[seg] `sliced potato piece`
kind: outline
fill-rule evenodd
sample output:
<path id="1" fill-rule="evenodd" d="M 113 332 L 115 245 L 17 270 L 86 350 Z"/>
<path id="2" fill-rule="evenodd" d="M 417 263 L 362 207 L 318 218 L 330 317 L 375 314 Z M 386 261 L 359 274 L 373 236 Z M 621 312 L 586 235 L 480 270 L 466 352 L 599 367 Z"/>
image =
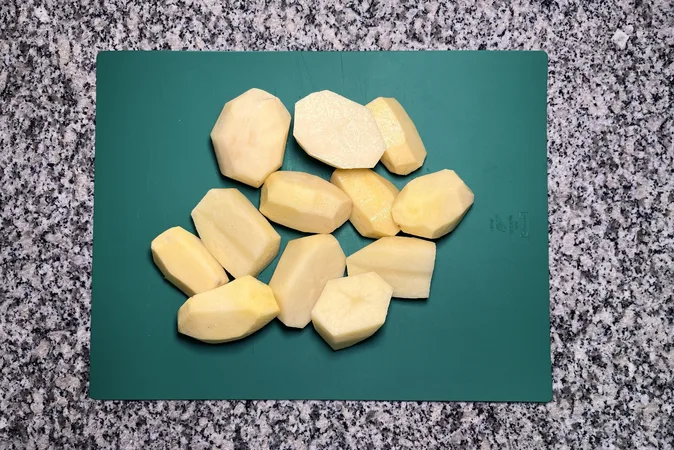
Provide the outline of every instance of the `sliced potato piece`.
<path id="1" fill-rule="evenodd" d="M 296 103 L 293 136 L 308 155 L 336 168 L 371 168 L 375 166 L 385 151 L 385 145 L 374 118 L 369 110 L 363 106 L 333 92 L 325 90 L 308 95 Z"/>
<path id="2" fill-rule="evenodd" d="M 401 230 L 393 220 L 391 213 L 392 204 L 398 192 L 397 188 L 388 180 L 369 169 L 337 169 L 333 173 L 330 181 L 348 195 L 353 203 L 353 208 L 350 216 L 350 220 L 359 233 L 365 237 L 376 238 L 395 235 Z"/>
<path id="3" fill-rule="evenodd" d="M 255 332 L 263 327 L 277 316 L 279 309 L 271 289 L 263 283 L 250 276 L 244 276 L 228 284 L 192 297 L 185 302 L 178 311 L 178 331 L 184 334 L 204 342 L 215 344 L 241 339 Z"/>
<path id="4" fill-rule="evenodd" d="M 386 145 L 386 150 L 382 156 L 381 161 L 389 171 L 399 175 L 406 175 L 416 170 L 423 165 L 426 158 L 426 149 L 412 120 L 400 103 L 394 98 L 379 97 L 365 105 L 372 113 Z"/>
<path id="5" fill-rule="evenodd" d="M 218 262 L 208 251 L 199 238 L 185 230 L 181 227 L 177 226 L 164 231 L 152 241 L 151 248 L 153 259 L 165 278 L 189 296 L 211 290 L 228 282 L 229 280 L 223 268 Z"/>
<path id="6" fill-rule="evenodd" d="M 386 149 L 381 160 L 388 170 L 395 174 L 406 175 L 416 170 L 422 166 L 427 154 L 426 150 L 414 124 L 402 106 L 396 99 L 380 97 L 365 105 L 373 114 L 386 145 Z"/>
<path id="7" fill-rule="evenodd" d="M 433 239 L 438 238 L 452 231 L 462 219 L 474 201 L 474 194 L 453 170 L 444 169 L 438 172 L 418 177 L 409 182 L 402 190 L 396 198 L 393 204 L 392 211 L 393 219 L 405 233 L 417 236 Z"/>
<path id="8" fill-rule="evenodd" d="M 260 187 L 268 175 L 281 167 L 283 159 L 291 118 L 290 114 L 283 104 L 278 98 L 263 90 L 254 88 L 249 90 L 225 104 L 211 132 L 211 137 L 220 170 L 223 175 L 254 187 Z"/>
<path id="9" fill-rule="evenodd" d="M 363 274 L 328 281 L 311 313 L 312 322 L 319 335 L 335 350 L 343 349 L 359 342 L 373 335 L 385 322 L 391 298 L 392 288 L 377 273 L 372 272 Z"/>
<path id="10" fill-rule="evenodd" d="M 280 309 L 279 320 L 288 327 L 303 328 L 311 321 L 311 311 L 328 281 L 332 279 L 343 277 L 345 268 L 345 256 L 336 238 L 328 234 L 320 234 L 292 240 L 288 243 L 280 259 L 269 284 L 274 294 Z"/>
<path id="11" fill-rule="evenodd" d="M 198 233 L 207 249 L 230 274 L 237 278 L 247 275 L 257 276 L 273 259 L 278 253 L 280 245 L 280 236 L 269 223 L 240 191 L 236 189 L 211 189 L 192 211 L 192 217 Z"/>
<path id="12" fill-rule="evenodd" d="M 381 276 L 393 289 L 392 297 L 403 298 L 428 298 L 436 255 L 436 247 L 435 243 L 421 239 L 408 237 L 384 237 L 370 244 L 347 258 L 347 268 L 349 276 L 370 272 L 374 272 Z"/>
<path id="13" fill-rule="evenodd" d="M 352 203 L 349 197 L 338 188 L 322 178 L 302 172 L 280 171 L 269 176 L 262 188 L 260 204 L 260 211 L 269 219 L 284 226 L 308 233 L 331 233 L 345 222 L 351 213 Z"/>

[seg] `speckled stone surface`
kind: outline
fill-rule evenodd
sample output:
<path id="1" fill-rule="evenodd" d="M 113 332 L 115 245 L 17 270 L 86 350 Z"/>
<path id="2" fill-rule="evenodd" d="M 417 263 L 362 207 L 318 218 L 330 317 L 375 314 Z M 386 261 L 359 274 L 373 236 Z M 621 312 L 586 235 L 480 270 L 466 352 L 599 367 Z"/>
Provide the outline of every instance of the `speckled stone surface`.
<path id="1" fill-rule="evenodd" d="M 476 448 L 480 449 L 601 448 L 674 448 L 674 6 L 670 0 L 598 2 L 555 0 L 508 4 L 486 0 L 449 6 L 435 2 L 331 5 L 326 2 L 313 5 L 283 1 L 264 2 L 168 1 L 160 8 L 136 0 L 109 2 L 86 0 L 76 2 L 3 0 L 0 11 L 0 448 L 224 448 Z M 95 56 L 100 49 L 182 49 L 545 49 L 549 54 L 549 187 L 552 344 L 554 401 L 546 405 L 508 404 L 304 402 L 96 402 L 88 399 L 88 367 L 95 97 Z"/>

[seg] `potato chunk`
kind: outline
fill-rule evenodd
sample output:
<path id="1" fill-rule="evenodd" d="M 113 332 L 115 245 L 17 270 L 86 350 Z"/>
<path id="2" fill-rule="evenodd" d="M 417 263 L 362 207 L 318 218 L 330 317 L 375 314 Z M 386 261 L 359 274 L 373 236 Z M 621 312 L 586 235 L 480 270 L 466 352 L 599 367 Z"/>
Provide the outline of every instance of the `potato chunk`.
<path id="1" fill-rule="evenodd" d="M 353 208 L 349 219 L 359 233 L 365 237 L 376 238 L 395 235 L 401 230 L 393 220 L 390 209 L 399 190 L 388 180 L 369 169 L 338 169 L 333 172 L 331 182 L 347 194 L 353 202 Z"/>
<path id="2" fill-rule="evenodd" d="M 244 276 L 228 284 L 192 297 L 185 302 L 178 311 L 178 332 L 207 343 L 216 344 L 241 339 L 255 332 L 263 327 L 277 316 L 279 309 L 271 289 L 263 283 L 250 276 Z"/>
<path id="3" fill-rule="evenodd" d="M 370 272 L 374 272 L 381 276 L 393 289 L 392 297 L 405 298 L 429 298 L 430 289 L 436 254 L 436 244 L 422 239 L 406 237 L 384 237 L 370 244 L 347 258 L 347 268 L 349 276 Z"/>
<path id="4" fill-rule="evenodd" d="M 396 198 L 393 204 L 392 211 L 393 219 L 405 233 L 417 236 L 433 239 L 438 238 L 452 231 L 462 219 L 474 201 L 474 194 L 453 170 L 444 169 L 438 172 L 418 177 L 409 182 L 402 190 Z"/>
<path id="5" fill-rule="evenodd" d="M 332 279 L 343 277 L 345 268 L 345 256 L 336 238 L 328 234 L 319 234 L 293 240 L 288 243 L 280 259 L 269 284 L 280 308 L 279 320 L 288 327 L 303 328 L 311 321 L 311 311 L 328 281 Z"/>
<path id="6" fill-rule="evenodd" d="M 211 137 L 220 170 L 223 175 L 254 187 L 260 187 L 269 174 L 279 169 L 282 165 L 291 118 L 290 114 L 281 101 L 276 97 L 260 89 L 249 90 L 225 104 L 211 132 Z"/>
<path id="7" fill-rule="evenodd" d="M 311 156 L 327 164 L 337 168 L 371 168 L 375 166 L 385 151 L 385 145 L 372 113 L 365 107 L 333 92 L 325 90 L 308 95 L 296 103 L 293 135 L 301 147 Z"/>
<path id="8" fill-rule="evenodd" d="M 338 188 L 327 181 L 317 176 L 301 172 L 285 171 L 280 171 L 271 175 L 264 184 L 261 192 L 260 211 L 269 219 L 284 226 L 308 233 L 330 233 L 342 225 L 350 217 L 352 205 L 351 199 Z"/>
<path id="9" fill-rule="evenodd" d="M 373 114 L 386 145 L 386 149 L 381 159 L 386 168 L 393 173 L 400 175 L 406 175 L 420 168 L 426 157 L 426 150 L 414 124 L 402 106 L 396 99 L 380 97 L 365 105 Z"/>
<path id="10" fill-rule="evenodd" d="M 280 236 L 269 223 L 240 191 L 236 189 L 211 189 L 192 211 L 192 217 L 199 235 L 207 249 L 230 274 L 237 278 L 247 275 L 257 276 L 273 259 L 278 253 L 280 245 Z"/>
<path id="11" fill-rule="evenodd" d="M 328 281 L 311 313 L 312 321 L 317 332 L 335 351 L 355 344 L 373 335 L 385 322 L 391 298 L 392 288 L 377 273 L 372 272 L 363 274 Z"/>
<path id="12" fill-rule="evenodd" d="M 208 251 L 199 238 L 180 227 L 173 227 L 163 232 L 152 241 L 151 248 L 153 260 L 167 280 L 168 280 L 186 294 L 190 296 L 216 288 L 228 282 L 229 278 L 220 264 Z"/>

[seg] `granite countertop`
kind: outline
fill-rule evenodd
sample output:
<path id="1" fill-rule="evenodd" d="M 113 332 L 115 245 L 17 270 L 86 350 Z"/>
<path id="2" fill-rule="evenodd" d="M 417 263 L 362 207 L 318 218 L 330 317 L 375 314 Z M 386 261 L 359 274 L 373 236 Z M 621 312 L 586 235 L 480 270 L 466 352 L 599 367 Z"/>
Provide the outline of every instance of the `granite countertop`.
<path id="1" fill-rule="evenodd" d="M 327 6 L 281 1 L 234 2 L 226 7 L 215 1 L 170 0 L 160 9 L 138 0 L 62 2 L 4 1 L 0 7 L 0 440 L 0 448 L 404 448 L 674 448 L 674 5 L 670 0 L 598 2 L 554 0 L 507 4 L 488 0 L 449 7 L 439 3 Z M 340 49 L 545 49 L 549 55 L 549 199 L 552 345 L 554 401 L 546 405 L 401 402 L 99 402 L 88 399 L 89 320 L 91 275 L 95 91 L 95 58 L 98 51 L 112 49 Z"/>

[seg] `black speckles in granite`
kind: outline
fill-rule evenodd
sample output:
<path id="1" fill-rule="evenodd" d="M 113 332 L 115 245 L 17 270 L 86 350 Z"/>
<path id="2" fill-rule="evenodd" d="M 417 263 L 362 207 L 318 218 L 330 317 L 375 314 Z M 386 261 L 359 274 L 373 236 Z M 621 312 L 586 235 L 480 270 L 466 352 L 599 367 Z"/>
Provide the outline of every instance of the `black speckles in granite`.
<path id="1" fill-rule="evenodd" d="M 411 5 L 394 2 L 339 5 L 272 2 L 167 1 L 161 8 L 141 1 L 22 2 L 7 0 L 0 7 L 0 448 L 251 448 L 474 448 L 478 449 L 525 448 L 674 448 L 674 6 L 669 0 L 600 2 L 560 0 L 505 3 L 488 1 L 456 5 L 434 2 Z M 97 402 L 87 399 L 92 217 L 96 52 L 111 49 L 244 49 L 267 50 L 328 49 L 545 49 L 549 55 L 549 204 L 552 344 L 554 401 L 546 405 L 389 402 Z"/>

